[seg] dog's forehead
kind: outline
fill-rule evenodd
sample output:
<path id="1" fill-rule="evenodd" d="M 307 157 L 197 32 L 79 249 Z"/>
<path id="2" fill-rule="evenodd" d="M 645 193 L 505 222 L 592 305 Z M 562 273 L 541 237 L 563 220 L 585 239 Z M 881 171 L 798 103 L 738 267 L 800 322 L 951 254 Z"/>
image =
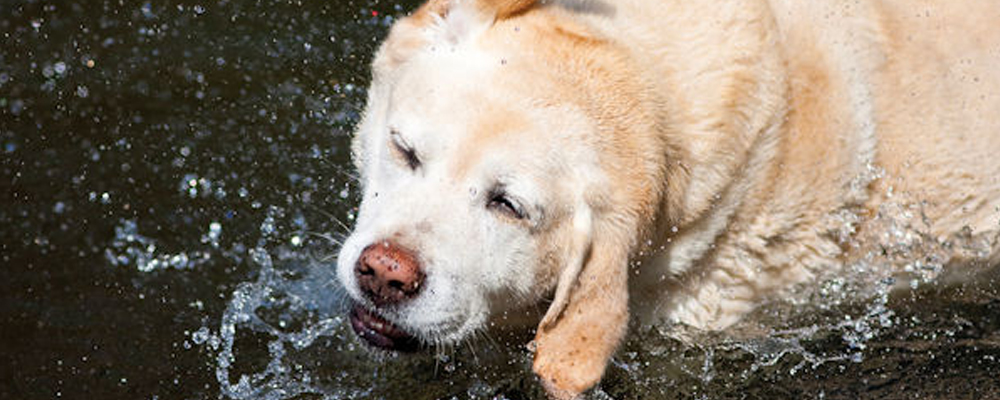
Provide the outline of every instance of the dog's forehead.
<path id="1" fill-rule="evenodd" d="M 549 140 L 556 140 L 561 132 L 553 127 L 564 113 L 547 109 L 539 95 L 531 86 L 517 81 L 518 72 L 505 69 L 502 57 L 479 49 L 444 50 L 437 54 L 433 52 L 416 59 L 402 71 L 392 86 L 387 120 L 390 130 L 398 130 L 425 152 L 433 152 L 435 156 L 453 155 L 456 161 L 455 171 L 466 171 L 470 161 L 484 159 L 483 150 L 491 149 L 496 153 L 509 152 L 528 155 L 547 150 Z"/>
<path id="2" fill-rule="evenodd" d="M 415 56 L 395 71 L 391 84 L 389 100 L 391 113 L 403 115 L 397 117 L 409 117 L 420 116 L 425 118 L 446 117 L 451 120 L 480 112 L 491 105 L 497 97 L 502 97 L 513 89 L 509 85 L 497 84 L 512 72 L 502 67 L 502 57 L 495 51 L 471 44 L 454 47 L 440 47 L 432 46 Z M 508 95 L 505 100 L 509 101 L 517 97 Z"/>

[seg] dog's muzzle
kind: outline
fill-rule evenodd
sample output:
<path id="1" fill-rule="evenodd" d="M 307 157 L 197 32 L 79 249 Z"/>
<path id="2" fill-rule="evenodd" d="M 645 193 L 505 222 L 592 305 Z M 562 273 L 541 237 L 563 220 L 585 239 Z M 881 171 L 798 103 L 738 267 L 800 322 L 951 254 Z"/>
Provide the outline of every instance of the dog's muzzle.
<path id="1" fill-rule="evenodd" d="M 398 305 L 416 296 L 421 290 L 426 277 L 416 257 L 412 252 L 389 241 L 382 241 L 375 244 L 370 245 L 363 250 L 355 266 L 355 275 L 361 293 L 376 309 L 372 310 L 359 304 L 354 306 L 350 313 L 351 325 L 357 335 L 374 347 L 397 351 L 413 351 L 420 343 L 410 334 L 379 315 L 376 310 Z"/>

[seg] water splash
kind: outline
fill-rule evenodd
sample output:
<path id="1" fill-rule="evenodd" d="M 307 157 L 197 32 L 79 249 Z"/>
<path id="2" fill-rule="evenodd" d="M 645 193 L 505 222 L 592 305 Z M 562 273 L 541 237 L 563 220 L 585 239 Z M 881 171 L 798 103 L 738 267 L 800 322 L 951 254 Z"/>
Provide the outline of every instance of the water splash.
<path id="1" fill-rule="evenodd" d="M 111 246 L 105 249 L 105 257 L 112 266 L 131 266 L 142 272 L 149 272 L 167 269 L 190 269 L 209 262 L 212 258 L 211 253 L 204 251 L 184 251 L 173 253 L 163 251 L 159 249 L 155 240 L 140 234 L 136 220 L 130 219 L 123 219 L 115 229 L 115 236 L 111 243 Z"/>
<path id="2" fill-rule="evenodd" d="M 796 293 L 795 299 L 768 303 L 728 332 L 679 334 L 676 326 L 637 332 L 613 361 L 604 384 L 591 394 L 597 398 L 617 398 L 619 390 L 671 398 L 712 398 L 715 391 L 777 376 L 793 377 L 814 376 L 819 371 L 864 365 L 874 348 L 883 344 L 887 333 L 917 329 L 920 321 L 900 315 L 892 304 L 895 291 L 916 281 L 921 286 L 937 283 L 944 267 L 955 253 L 983 256 L 996 240 L 963 232 L 949 238 L 934 238 L 926 233 L 926 228 L 912 208 L 887 203 L 874 218 L 878 230 L 865 228 L 868 236 L 844 241 L 861 256 L 845 266 L 844 274 L 823 277 L 819 284 Z M 299 216 L 280 207 L 263 207 L 266 211 L 259 225 L 262 240 L 248 253 L 258 275 L 235 289 L 217 326 L 204 325 L 191 334 L 191 342 L 211 350 L 221 396 L 233 399 L 284 399 L 308 396 L 333 399 L 378 397 L 380 393 L 402 393 L 393 385 L 434 387 L 431 383 L 458 388 L 466 398 L 507 398 L 506 394 L 531 392 L 513 382 L 530 378 L 531 353 L 521 345 L 504 347 L 508 361 L 498 362 L 489 350 L 433 354 L 433 377 L 415 378 L 412 361 L 395 360 L 385 363 L 355 345 L 343 316 L 342 294 L 333 282 L 330 269 L 296 256 L 296 244 L 273 239 L 283 236 L 283 220 Z M 332 357 L 340 370 L 304 367 L 302 360 Z M 430 398 L 445 398 L 458 392 L 423 389 Z M 205 237 L 209 242 L 222 233 L 221 227 L 209 226 Z M 455 379 L 458 374 L 469 374 L 470 368 L 480 371 L 469 378 Z M 855 214 L 845 214 L 844 224 L 856 223 Z M 693 382 L 695 389 L 689 392 L 681 389 Z M 257 344 L 248 344 L 246 337 L 256 338 Z M 260 347 L 258 356 L 247 348 Z"/>
<path id="3" fill-rule="evenodd" d="M 257 281 L 241 283 L 234 291 L 222 317 L 218 330 L 213 332 L 207 327 L 201 328 L 191 337 L 196 344 L 207 344 L 216 354 L 216 376 L 222 395 L 232 399 L 286 399 L 307 393 L 322 394 L 324 389 L 312 385 L 314 379 L 309 372 L 291 367 L 286 359 L 288 349 L 302 350 L 310 346 L 317 338 L 330 335 L 342 328 L 343 322 L 339 316 L 312 320 L 307 323 L 294 320 L 309 319 L 316 309 L 325 307 L 321 290 L 310 287 L 301 280 L 288 277 L 286 273 L 275 269 L 271 256 L 265 248 L 250 249 L 251 260 L 259 267 Z M 262 370 L 239 375 L 234 381 L 231 376 L 237 362 L 236 351 L 237 333 L 242 330 L 263 334 L 268 337 L 267 349 L 269 361 Z M 279 315 L 272 320 L 261 316 L 262 312 L 280 310 Z"/>
<path id="4" fill-rule="evenodd" d="M 624 375 L 634 391 L 672 398 L 712 398 L 724 393 L 739 393 L 739 387 L 761 380 L 780 381 L 796 376 L 822 376 L 830 371 L 866 370 L 868 364 L 877 363 L 900 344 L 885 344 L 916 332 L 928 332 L 929 340 L 937 345 L 940 337 L 950 337 L 974 324 L 964 319 L 942 323 L 939 315 L 932 315 L 934 326 L 919 318 L 919 300 L 905 301 L 924 288 L 940 292 L 952 285 L 985 285 L 986 289 L 968 289 L 998 299 L 992 277 L 977 281 L 968 277 L 998 269 L 991 257 L 998 245 L 997 231 L 975 234 L 968 228 L 947 237 L 934 237 L 920 203 L 904 202 L 889 194 L 892 201 L 885 202 L 872 214 L 855 206 L 832 213 L 830 234 L 847 252 L 849 260 L 841 270 L 831 271 L 793 290 L 784 297 L 763 305 L 735 326 L 724 332 L 701 332 L 675 326 L 647 327 L 637 335 L 641 343 L 628 343 L 613 364 L 615 370 Z M 865 178 L 858 178 L 859 188 L 885 176 L 883 171 L 872 167 Z M 826 391 L 819 389 L 808 396 L 826 396 Z M 612 381 L 608 386 L 621 385 L 620 381 Z"/>

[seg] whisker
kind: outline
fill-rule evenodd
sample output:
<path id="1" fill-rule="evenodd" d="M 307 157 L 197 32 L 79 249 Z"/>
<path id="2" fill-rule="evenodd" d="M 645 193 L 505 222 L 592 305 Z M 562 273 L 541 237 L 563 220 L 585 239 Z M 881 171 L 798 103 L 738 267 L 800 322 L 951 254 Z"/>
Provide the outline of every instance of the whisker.
<path id="1" fill-rule="evenodd" d="M 325 158 L 320 158 L 321 162 L 325 163 L 332 168 L 333 171 L 338 174 L 349 179 L 352 182 L 356 183 L 360 182 L 360 177 L 355 173 L 353 168 L 346 168 L 342 165 L 334 162 L 324 157 Z"/>
<path id="2" fill-rule="evenodd" d="M 478 338 L 478 332 L 474 331 L 472 335 L 470 336 L 469 340 L 463 341 L 466 347 L 472 355 L 473 359 L 477 366 L 481 366 L 481 364 L 478 355 L 475 350 L 477 346 L 475 342 Z"/>
<path id="3" fill-rule="evenodd" d="M 309 204 L 310 208 L 326 217 L 328 219 L 336 223 L 346 232 L 352 231 L 340 218 L 314 204 Z"/>
<path id="4" fill-rule="evenodd" d="M 343 242 L 334 237 L 333 235 L 326 233 L 311 231 L 302 231 L 302 233 L 320 238 L 327 240 L 331 244 L 342 246 Z"/>
<path id="5" fill-rule="evenodd" d="M 433 346 L 435 350 L 435 356 L 433 357 L 435 361 L 434 376 L 438 375 L 440 363 L 442 359 L 443 355 L 442 353 L 443 349 L 437 338 L 435 338 Z"/>
<path id="6" fill-rule="evenodd" d="M 480 332 L 482 336 L 490 347 L 490 350 L 497 352 L 501 352 L 503 348 L 501 346 L 490 333 L 488 329 L 484 329 Z"/>

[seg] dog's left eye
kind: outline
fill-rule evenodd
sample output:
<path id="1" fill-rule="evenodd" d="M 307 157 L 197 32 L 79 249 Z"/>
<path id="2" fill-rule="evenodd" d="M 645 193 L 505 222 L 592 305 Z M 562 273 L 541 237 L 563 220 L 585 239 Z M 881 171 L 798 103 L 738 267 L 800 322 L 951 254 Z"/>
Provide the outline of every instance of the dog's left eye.
<path id="1" fill-rule="evenodd" d="M 501 191 L 490 196 L 487 207 L 504 215 L 513 219 L 522 220 L 526 218 L 526 216 L 519 205 L 507 195 Z"/>
<path id="2" fill-rule="evenodd" d="M 415 170 L 421 166 L 421 161 L 413 147 L 405 142 L 397 131 L 394 130 L 390 132 L 392 145 L 397 152 L 403 159 L 411 170 Z"/>

